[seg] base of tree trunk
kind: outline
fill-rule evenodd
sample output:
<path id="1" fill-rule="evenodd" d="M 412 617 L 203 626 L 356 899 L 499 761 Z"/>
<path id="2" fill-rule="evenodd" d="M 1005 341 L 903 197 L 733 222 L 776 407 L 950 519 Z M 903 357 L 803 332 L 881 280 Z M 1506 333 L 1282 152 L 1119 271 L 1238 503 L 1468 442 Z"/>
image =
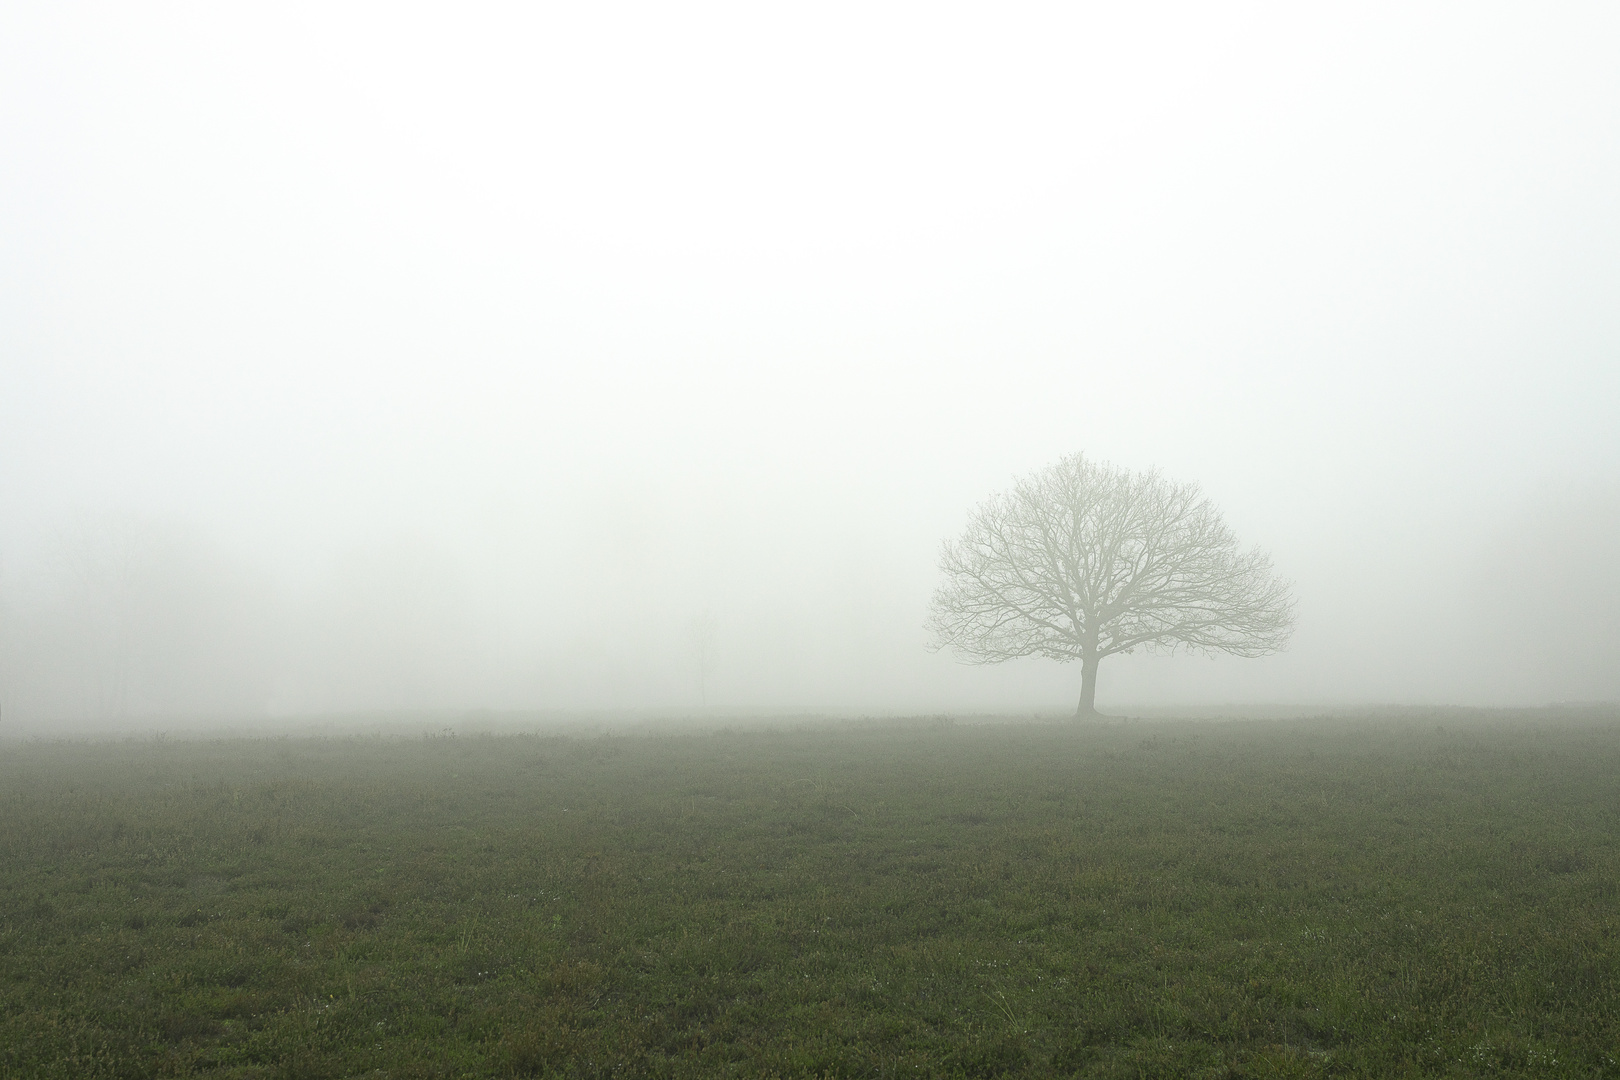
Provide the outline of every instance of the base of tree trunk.
<path id="1" fill-rule="evenodd" d="M 1098 711 L 1094 707 L 1090 709 L 1077 709 L 1073 716 L 1076 721 L 1094 721 L 1107 719 L 1106 715 Z"/>

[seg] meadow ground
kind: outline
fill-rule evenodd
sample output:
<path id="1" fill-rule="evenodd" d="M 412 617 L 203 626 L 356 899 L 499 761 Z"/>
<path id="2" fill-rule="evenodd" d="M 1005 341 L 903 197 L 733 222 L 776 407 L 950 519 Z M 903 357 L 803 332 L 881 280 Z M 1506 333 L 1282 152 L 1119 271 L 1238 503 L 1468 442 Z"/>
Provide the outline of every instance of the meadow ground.
<path id="1" fill-rule="evenodd" d="M 1266 722 L 1007 723 L 877 722 L 682 734 L 7 743 L 0 747 L 0 1076 L 489 1077 L 1620 1076 L 1620 713 L 1596 712 L 1447 713 Z"/>

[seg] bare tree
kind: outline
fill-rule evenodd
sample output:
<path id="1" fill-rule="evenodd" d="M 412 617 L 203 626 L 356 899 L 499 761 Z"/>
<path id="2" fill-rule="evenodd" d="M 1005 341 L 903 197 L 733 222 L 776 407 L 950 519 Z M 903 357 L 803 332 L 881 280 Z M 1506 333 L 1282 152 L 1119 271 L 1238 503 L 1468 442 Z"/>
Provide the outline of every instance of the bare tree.
<path id="1" fill-rule="evenodd" d="M 1284 648 L 1294 622 L 1289 585 L 1273 576 L 1270 558 L 1258 549 L 1244 550 L 1196 484 L 1168 482 L 1155 471 L 1136 474 L 1074 454 L 1017 482 L 1012 492 L 995 495 L 975 509 L 960 540 L 944 543 L 939 566 L 945 579 L 933 597 L 929 626 L 937 648 L 950 647 L 964 663 L 989 664 L 1032 655 L 1082 663 L 1082 689 L 1075 716 L 1095 716 L 1096 671 L 1102 658 L 1142 648 L 1258 656 Z"/>

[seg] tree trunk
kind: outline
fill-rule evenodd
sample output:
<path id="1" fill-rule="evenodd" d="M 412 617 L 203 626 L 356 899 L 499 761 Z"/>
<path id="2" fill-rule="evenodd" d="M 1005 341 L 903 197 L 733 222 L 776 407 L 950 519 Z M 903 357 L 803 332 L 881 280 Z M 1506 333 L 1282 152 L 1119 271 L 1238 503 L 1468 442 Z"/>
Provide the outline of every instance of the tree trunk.
<path id="1" fill-rule="evenodd" d="M 1097 672 L 1100 658 L 1093 656 L 1082 658 L 1082 690 L 1075 714 L 1077 719 L 1094 718 L 1099 715 L 1095 708 L 1095 692 Z"/>

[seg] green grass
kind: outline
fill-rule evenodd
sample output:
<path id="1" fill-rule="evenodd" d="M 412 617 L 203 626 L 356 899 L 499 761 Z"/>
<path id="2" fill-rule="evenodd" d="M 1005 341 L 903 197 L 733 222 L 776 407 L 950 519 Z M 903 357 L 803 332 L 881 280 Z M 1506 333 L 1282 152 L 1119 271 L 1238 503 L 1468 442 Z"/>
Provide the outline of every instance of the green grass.
<path id="1" fill-rule="evenodd" d="M 0 1075 L 11 1077 L 259 1076 L 901 1077 L 1196 1076 L 1620 1076 L 1620 717 L 1450 714 L 1437 718 L 1076 725 L 843 724 L 803 730 L 575 738 L 537 736 L 9 744 L 0 749 Z"/>

